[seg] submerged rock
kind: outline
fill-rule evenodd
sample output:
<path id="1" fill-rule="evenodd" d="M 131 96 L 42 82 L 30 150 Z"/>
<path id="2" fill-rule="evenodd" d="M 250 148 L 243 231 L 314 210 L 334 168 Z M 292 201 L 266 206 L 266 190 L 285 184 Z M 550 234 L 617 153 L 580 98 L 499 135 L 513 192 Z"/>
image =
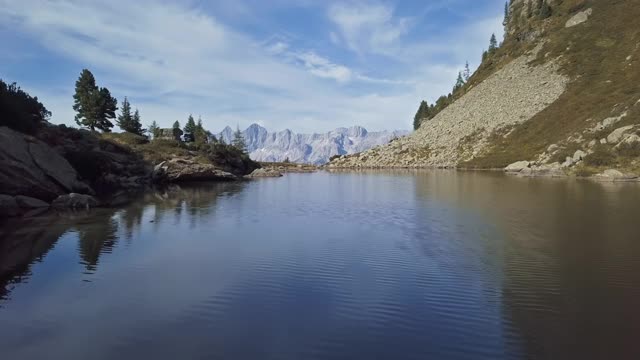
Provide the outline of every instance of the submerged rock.
<path id="1" fill-rule="evenodd" d="M 593 176 L 594 179 L 602 181 L 638 181 L 638 176 L 634 174 L 628 173 L 624 173 L 618 170 L 612 169 L 608 169 L 601 173 Z"/>
<path id="2" fill-rule="evenodd" d="M 91 196 L 90 195 L 86 195 L 74 193 L 69 193 L 71 194 L 62 195 L 57 198 L 52 202 L 51 207 L 59 209 L 87 209 L 97 207 L 99 204 L 98 200 Z"/>

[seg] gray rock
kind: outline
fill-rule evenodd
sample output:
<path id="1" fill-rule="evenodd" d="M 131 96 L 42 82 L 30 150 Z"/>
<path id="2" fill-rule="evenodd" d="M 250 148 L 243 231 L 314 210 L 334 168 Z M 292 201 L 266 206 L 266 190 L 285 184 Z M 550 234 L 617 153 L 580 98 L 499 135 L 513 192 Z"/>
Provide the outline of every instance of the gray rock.
<path id="1" fill-rule="evenodd" d="M 10 217 L 19 216 L 22 212 L 20 207 L 14 197 L 8 195 L 0 194 L 0 217 Z"/>
<path id="2" fill-rule="evenodd" d="M 618 170 L 612 169 L 607 169 L 603 173 L 597 174 L 592 178 L 603 181 L 638 181 L 638 176 L 634 174 L 625 174 Z"/>
<path id="3" fill-rule="evenodd" d="M 578 25 L 587 21 L 592 14 L 594 9 L 590 8 L 578 13 L 572 17 L 566 22 L 565 27 L 568 28 Z"/>
<path id="4" fill-rule="evenodd" d="M 166 163 L 166 177 L 168 181 L 173 182 L 206 181 L 227 181 L 238 180 L 238 177 L 230 173 L 221 170 L 210 164 L 202 164 L 186 159 L 172 159 Z"/>
<path id="5" fill-rule="evenodd" d="M 507 172 L 520 172 L 524 169 L 530 167 L 530 162 L 528 161 L 518 161 L 507 166 L 504 170 Z"/>
<path id="6" fill-rule="evenodd" d="M 80 191 L 93 192 L 88 186 L 78 180 L 76 172 L 66 160 L 54 150 L 42 142 L 30 136 L 12 130 L 6 127 L 0 127 L 0 193 L 11 195 L 26 195 L 47 201 L 53 200 L 59 195 L 74 191 Z"/>
<path id="7" fill-rule="evenodd" d="M 99 204 L 98 200 L 91 196 L 90 195 L 86 195 L 74 193 L 69 193 L 71 194 L 62 195 L 57 198 L 52 202 L 51 207 L 59 209 L 87 209 L 97 207 Z"/>
<path id="8" fill-rule="evenodd" d="M 623 138 L 626 132 L 628 132 L 633 129 L 634 129 L 634 125 L 629 125 L 627 126 L 621 127 L 617 129 L 610 133 L 607 137 L 607 142 L 610 143 L 614 144 L 620 142 Z"/>
<path id="9" fill-rule="evenodd" d="M 577 150 L 574 154 L 572 159 L 574 163 L 576 163 L 584 159 L 587 155 L 587 153 L 581 150 Z"/>
<path id="10" fill-rule="evenodd" d="M 521 172 L 517 175 L 525 177 L 565 177 L 567 176 L 563 169 L 562 170 L 563 165 L 556 162 L 556 163 L 541 165 L 532 167 L 527 171 Z"/>
<path id="11" fill-rule="evenodd" d="M 282 177 L 283 175 L 280 171 L 273 169 L 269 169 L 262 168 L 254 170 L 251 174 L 250 174 L 244 177 L 249 178 L 254 178 L 273 177 Z"/>
<path id="12" fill-rule="evenodd" d="M 25 196 L 19 195 L 14 198 L 19 206 L 20 207 L 24 209 L 45 208 L 49 208 L 49 204 L 41 200 Z"/>

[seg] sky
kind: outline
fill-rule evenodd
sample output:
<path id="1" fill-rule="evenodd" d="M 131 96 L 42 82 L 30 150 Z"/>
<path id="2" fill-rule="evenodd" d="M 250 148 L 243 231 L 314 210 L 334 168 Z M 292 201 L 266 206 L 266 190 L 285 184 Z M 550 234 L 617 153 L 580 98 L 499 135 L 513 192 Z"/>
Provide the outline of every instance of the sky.
<path id="1" fill-rule="evenodd" d="M 297 132 L 325 132 L 338 127 L 363 126 L 372 131 L 410 128 L 420 101 L 434 102 L 438 96 L 449 93 L 466 61 L 475 70 L 493 32 L 501 39 L 504 0 L 363 0 L 343 1 L 321 0 L 109 0 L 0 0 L 0 78 L 7 82 L 15 82 L 30 94 L 38 97 L 53 114 L 51 122 L 74 125 L 73 97 L 75 82 L 83 68 L 91 69 L 99 86 L 108 88 L 120 103 L 126 95 L 133 107 L 139 109 L 144 126 L 156 121 L 163 127 L 170 127 L 176 119 L 183 124 L 190 115 L 201 118 L 207 130 L 218 131 L 228 125 L 243 128 L 255 122 L 273 131 L 287 128 Z"/>

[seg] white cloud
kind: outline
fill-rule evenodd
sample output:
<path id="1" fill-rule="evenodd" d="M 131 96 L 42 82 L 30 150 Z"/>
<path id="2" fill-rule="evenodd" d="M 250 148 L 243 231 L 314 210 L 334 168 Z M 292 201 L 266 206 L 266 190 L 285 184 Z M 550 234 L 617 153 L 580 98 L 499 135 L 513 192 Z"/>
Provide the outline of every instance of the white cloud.
<path id="1" fill-rule="evenodd" d="M 328 16 L 331 21 L 338 26 L 339 31 L 347 45 L 353 50 L 359 52 L 369 51 L 383 53 L 387 53 L 387 47 L 391 45 L 409 30 L 409 19 L 405 18 L 398 18 L 394 17 L 394 8 L 388 5 L 379 3 L 361 3 L 336 3 L 330 6 L 328 12 Z"/>
<path id="2" fill-rule="evenodd" d="M 481 37 L 487 40 L 495 21 L 480 20 L 469 25 L 470 31 L 456 31 L 428 45 L 408 43 L 403 37 L 411 30 L 408 19 L 395 17 L 392 7 L 380 3 L 370 6 L 335 4 L 326 10 L 337 28 L 330 41 L 360 52 L 373 52 L 412 61 L 390 78 L 376 68 L 361 69 L 343 57 L 338 61 L 319 49 L 301 46 L 287 37 L 242 33 L 201 9 L 180 3 L 115 0 L 107 2 L 71 0 L 46 1 L 30 0 L 0 0 L 0 21 L 9 29 L 79 66 L 78 75 L 83 66 L 92 69 L 101 86 L 108 86 L 113 94 L 121 99 L 126 95 L 141 112 L 145 123 L 155 120 L 168 127 L 177 119 L 183 121 L 191 113 L 202 116 L 206 126 L 215 132 L 229 124 L 244 126 L 257 121 L 274 130 L 288 128 L 298 131 L 325 131 L 340 126 L 359 124 L 373 130 L 408 127 L 420 99 L 434 99 L 452 86 L 459 64 L 432 60 L 432 53 L 452 53 L 461 64 L 471 50 L 479 58 L 481 52 L 474 50 Z M 74 78 L 56 87 L 22 80 L 18 77 L 13 79 L 42 100 L 54 113 L 53 121 L 73 124 L 72 96 Z M 57 64 L 52 63 L 44 72 L 57 72 Z M 236 11 L 251 11 L 251 6 L 238 6 Z"/>

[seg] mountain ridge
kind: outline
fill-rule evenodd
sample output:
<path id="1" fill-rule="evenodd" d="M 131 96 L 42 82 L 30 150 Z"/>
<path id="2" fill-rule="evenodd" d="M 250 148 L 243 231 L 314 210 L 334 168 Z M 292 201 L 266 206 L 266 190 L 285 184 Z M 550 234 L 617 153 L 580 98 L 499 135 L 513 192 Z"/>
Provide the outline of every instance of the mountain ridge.
<path id="1" fill-rule="evenodd" d="M 366 128 L 357 125 L 349 127 L 341 127 L 322 133 L 296 133 L 289 129 L 274 132 L 270 132 L 259 124 L 253 123 L 242 132 L 251 158 L 256 161 L 269 162 L 281 162 L 287 160 L 294 162 L 321 165 L 327 163 L 331 157 L 338 155 L 348 155 L 365 151 L 376 146 L 383 145 L 396 138 L 407 135 L 408 131 L 401 130 L 369 132 Z M 216 136 L 221 140 L 227 143 L 231 143 L 234 137 L 234 131 L 231 127 L 227 126 Z"/>

